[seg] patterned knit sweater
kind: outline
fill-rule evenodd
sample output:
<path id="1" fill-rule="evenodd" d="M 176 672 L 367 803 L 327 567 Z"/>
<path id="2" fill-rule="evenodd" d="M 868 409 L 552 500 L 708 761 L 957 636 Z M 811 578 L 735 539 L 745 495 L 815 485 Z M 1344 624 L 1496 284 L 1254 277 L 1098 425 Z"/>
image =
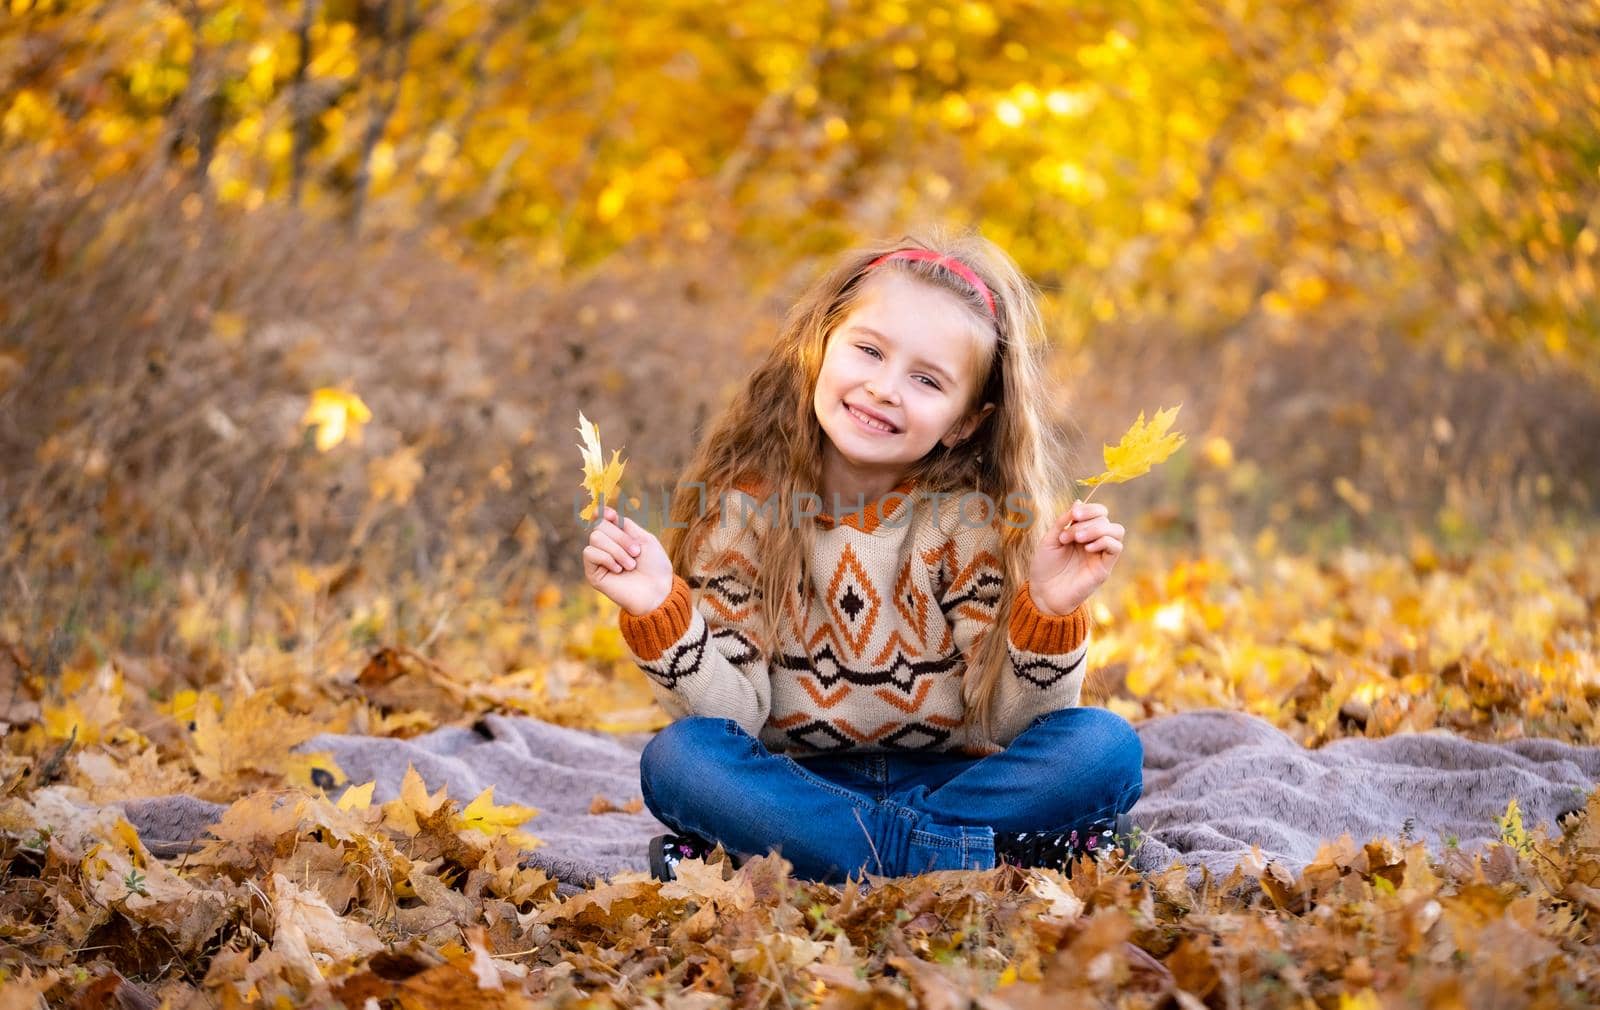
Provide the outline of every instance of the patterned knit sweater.
<path id="1" fill-rule="evenodd" d="M 656 697 L 673 718 L 696 715 L 733 719 L 774 752 L 801 754 L 828 752 L 958 751 L 976 756 L 998 751 L 1041 714 L 1078 704 L 1086 667 L 1088 620 L 1083 605 L 1068 615 L 1046 615 L 1033 603 L 1027 582 L 1019 588 L 1008 628 L 1008 659 L 996 691 L 992 740 L 970 740 L 962 730 L 964 657 L 994 622 L 1002 584 L 999 528 L 962 513 L 956 495 L 936 505 L 907 482 L 858 512 L 812 518 L 817 527 L 811 591 L 802 607 L 797 591 L 786 604 L 788 617 L 770 668 L 758 650 L 755 534 L 767 520 L 752 484 L 726 495 L 726 517 L 715 517 L 692 563 L 690 580 L 674 574 L 672 590 L 662 605 L 647 615 L 620 614 L 620 631 L 636 662 L 651 679 Z M 710 566 L 730 549 L 720 568 Z"/>

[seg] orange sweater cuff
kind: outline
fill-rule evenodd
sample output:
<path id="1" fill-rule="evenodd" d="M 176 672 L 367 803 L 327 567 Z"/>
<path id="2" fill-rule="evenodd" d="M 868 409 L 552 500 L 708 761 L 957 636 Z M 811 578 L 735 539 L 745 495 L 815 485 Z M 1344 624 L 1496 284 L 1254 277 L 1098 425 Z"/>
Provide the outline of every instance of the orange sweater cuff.
<path id="1" fill-rule="evenodd" d="M 646 615 L 636 616 L 623 609 L 619 615 L 620 631 L 627 645 L 641 660 L 652 661 L 658 658 L 688 631 L 691 621 L 692 598 L 688 584 L 681 576 L 674 574 L 671 591 L 661 605 Z"/>
<path id="2" fill-rule="evenodd" d="M 1035 653 L 1057 655 L 1068 653 L 1078 648 L 1086 640 L 1088 631 L 1088 616 L 1085 602 L 1067 615 L 1048 615 L 1040 611 L 1032 597 L 1029 582 L 1024 582 L 1014 601 L 1009 626 L 1010 639 L 1016 647 Z"/>

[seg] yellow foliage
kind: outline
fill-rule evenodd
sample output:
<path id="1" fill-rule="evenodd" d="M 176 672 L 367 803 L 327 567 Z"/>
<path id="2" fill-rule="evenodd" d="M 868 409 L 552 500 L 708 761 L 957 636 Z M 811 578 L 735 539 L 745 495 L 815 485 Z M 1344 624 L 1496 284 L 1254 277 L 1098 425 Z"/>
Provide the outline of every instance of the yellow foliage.
<path id="1" fill-rule="evenodd" d="M 301 420 L 303 426 L 316 429 L 315 442 L 317 449 L 322 452 L 329 451 L 348 438 L 355 443 L 360 443 L 362 427 L 373 418 L 367 406 L 355 393 L 345 390 L 325 387 L 314 391 Z"/>
<path id="2" fill-rule="evenodd" d="M 22 89 L 17 92 L 9 107 L 0 118 L 0 131 L 7 139 L 39 139 L 47 134 L 57 115 L 48 98 L 30 89 Z"/>
<path id="3" fill-rule="evenodd" d="M 1202 456 L 1211 464 L 1220 469 L 1227 469 L 1233 466 L 1234 460 L 1234 453 L 1231 443 L 1225 438 L 1219 435 L 1207 437 L 1202 447 Z"/>
<path id="4" fill-rule="evenodd" d="M 1134 6 L 1113 19 L 1063 4 L 1026 9 L 963 2 L 913 18 L 905 4 L 861 4 L 839 11 L 813 39 L 783 4 L 744 11 L 723 34 L 692 33 L 674 6 L 574 20 L 547 46 L 544 8 L 523 6 L 490 18 L 472 4 L 443 6 L 410 41 L 414 75 L 429 87 L 400 87 L 382 136 L 369 149 L 365 131 L 394 88 L 381 61 L 366 58 L 375 30 L 340 5 L 321 5 L 310 19 L 307 85 L 336 99 L 316 103 L 317 128 L 306 160 L 307 206 L 348 198 L 342 180 L 366 150 L 368 180 L 396 221 L 438 210 L 440 226 L 492 248 L 508 237 L 525 244 L 531 265 L 595 262 L 637 237 L 652 237 L 669 253 L 715 228 L 683 186 L 777 123 L 810 140 L 744 166 L 726 207 L 758 241 L 792 235 L 797 222 L 840 224 L 842 165 L 871 179 L 942 159 L 941 146 L 956 141 L 946 192 L 961 193 L 1032 274 L 1065 272 L 1060 290 L 1092 289 L 1083 306 L 1096 319 L 1139 317 L 1198 334 L 1256 309 L 1280 321 L 1360 317 L 1378 324 L 1400 313 L 1443 344 L 1533 338 L 1561 357 L 1600 349 L 1581 317 L 1594 292 L 1593 254 L 1600 240 L 1582 212 L 1596 197 L 1588 138 L 1600 86 L 1580 8 L 1518 1 L 1503 19 L 1448 4 L 1331 10 L 1313 26 L 1274 10 L 1215 18 L 1177 4 Z M 160 157 L 190 168 L 200 157 L 192 137 L 164 146 L 166 112 L 202 68 L 228 102 L 211 169 L 221 198 L 249 208 L 282 195 L 296 155 L 284 109 L 294 105 L 299 42 L 286 23 L 250 3 L 217 3 L 196 26 L 180 13 L 124 0 L 79 7 L 16 2 L 0 41 L 72 36 L 78 57 L 41 65 L 0 109 L 0 133 L 117 173 L 135 172 Z M 874 46 L 887 78 L 868 88 L 808 55 L 815 46 L 846 52 Z M 585 149 L 592 117 L 629 109 L 627 141 Z M 603 86 L 586 73 L 597 54 L 639 71 Z M 90 64 L 123 86 L 86 89 L 73 76 Z M 1033 189 L 990 182 L 1031 178 L 1046 188 L 1047 213 L 1034 213 Z M 1466 282 L 1475 295 L 1412 303 L 1407 292 L 1459 290 Z M 574 204 L 572 167 L 597 182 Z"/>

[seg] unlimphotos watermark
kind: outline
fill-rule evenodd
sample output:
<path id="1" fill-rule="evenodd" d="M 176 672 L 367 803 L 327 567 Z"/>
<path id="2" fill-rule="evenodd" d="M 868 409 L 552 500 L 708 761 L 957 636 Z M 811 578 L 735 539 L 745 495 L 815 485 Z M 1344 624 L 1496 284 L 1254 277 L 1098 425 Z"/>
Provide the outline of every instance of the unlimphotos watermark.
<path id="1" fill-rule="evenodd" d="M 824 514 L 824 499 L 814 492 L 795 492 L 785 504 L 777 491 L 760 500 L 741 490 L 723 491 L 717 512 L 719 526 L 737 520 L 741 525 L 753 518 L 764 520 L 768 527 L 784 521 L 795 527 L 825 514 L 839 522 L 853 515 L 859 524 L 866 522 L 869 506 L 865 494 L 858 494 L 853 501 L 842 500 L 836 491 L 832 496 L 832 510 Z M 619 519 L 630 518 L 645 528 L 684 529 L 688 524 L 671 520 L 677 494 L 689 492 L 696 494 L 696 517 L 707 513 L 711 498 L 703 481 L 677 485 L 672 493 L 663 488 L 654 496 L 647 490 L 635 495 L 621 495 L 613 502 L 601 495 L 594 519 L 584 519 L 582 514 L 591 501 L 581 488 L 574 493 L 573 520 L 586 529 L 592 529 L 602 521 L 607 506 L 616 510 Z M 997 507 L 995 500 L 985 492 L 892 492 L 879 499 L 878 526 L 894 529 L 908 526 L 919 509 L 932 509 L 937 515 L 947 502 L 956 501 L 956 522 L 968 528 L 989 527 L 996 523 Z M 1011 528 L 1029 528 L 1037 518 L 1026 496 L 1014 491 L 1005 497 L 1006 509 L 997 521 Z M 653 521 L 659 516 L 659 528 Z"/>

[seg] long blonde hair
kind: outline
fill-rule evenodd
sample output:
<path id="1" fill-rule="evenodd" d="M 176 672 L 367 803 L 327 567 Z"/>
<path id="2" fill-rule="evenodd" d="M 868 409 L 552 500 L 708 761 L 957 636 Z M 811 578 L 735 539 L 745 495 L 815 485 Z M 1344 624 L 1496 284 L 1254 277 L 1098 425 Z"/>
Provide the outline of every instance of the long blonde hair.
<path id="1" fill-rule="evenodd" d="M 785 317 L 775 345 L 712 426 L 686 468 L 682 486 L 702 486 L 707 501 L 723 502 L 725 493 L 755 477 L 767 497 L 776 492 L 780 519 L 800 494 L 820 493 L 825 435 L 815 415 L 813 400 L 827 340 L 860 300 L 868 266 L 881 255 L 903 248 L 929 249 L 961 260 L 980 276 L 996 300 L 994 320 L 977 291 L 953 273 L 929 261 L 889 260 L 871 271 L 896 270 L 951 294 L 970 307 L 976 324 L 994 331 L 994 354 L 980 366 L 979 380 L 963 417 L 990 401 L 997 406 L 969 437 L 951 448 L 940 443 L 906 472 L 920 493 L 980 491 L 997 503 L 1024 501 L 1033 512 L 1033 523 L 997 522 L 1004 579 L 994 625 L 969 649 L 963 681 L 965 730 L 991 738 L 992 702 L 1006 659 L 1007 629 L 1016 592 L 1026 578 L 1039 523 L 1050 522 L 1070 485 L 1064 439 L 1050 415 L 1057 401 L 1045 377 L 1043 325 L 1035 287 L 1001 248 L 974 231 L 951 235 L 939 228 L 854 248 L 808 286 Z M 759 600 L 758 645 L 770 663 L 779 646 L 786 599 L 810 583 L 809 565 L 815 533 L 811 522 L 776 521 L 758 530 L 756 592 Z M 669 551 L 676 573 L 689 579 L 696 549 L 719 515 L 694 497 L 674 495 Z"/>

